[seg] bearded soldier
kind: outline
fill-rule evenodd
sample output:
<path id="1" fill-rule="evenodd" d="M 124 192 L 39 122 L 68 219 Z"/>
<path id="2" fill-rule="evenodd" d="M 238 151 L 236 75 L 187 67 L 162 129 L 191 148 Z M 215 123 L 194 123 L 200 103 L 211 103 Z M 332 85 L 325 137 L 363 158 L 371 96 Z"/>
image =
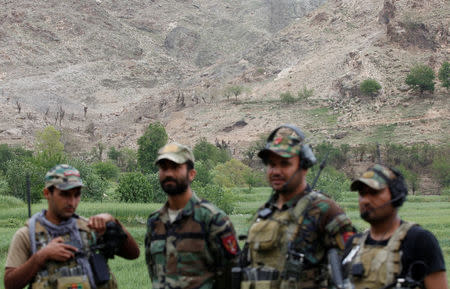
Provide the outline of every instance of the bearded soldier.
<path id="1" fill-rule="evenodd" d="M 194 158 L 192 151 L 186 146 L 176 143 L 170 143 L 160 149 L 156 161 L 159 168 L 159 178 L 161 186 L 168 196 L 168 200 L 162 208 L 149 216 L 147 224 L 148 229 L 145 240 L 146 254 L 146 261 L 153 289 L 194 289 L 229 288 L 231 266 L 239 251 L 234 229 L 227 215 L 208 201 L 200 199 L 192 190 L 190 186 L 195 177 Z"/>
<path id="2" fill-rule="evenodd" d="M 246 247 L 247 251 L 241 259 L 241 264 L 248 264 L 243 269 L 241 288 L 327 288 L 327 251 L 334 247 L 343 251 L 345 242 L 354 232 L 351 222 L 340 207 L 332 200 L 321 193 L 312 190 L 306 181 L 307 170 L 314 165 L 316 159 L 309 145 L 305 144 L 303 131 L 292 125 L 283 125 L 272 132 L 264 149 L 257 154 L 267 166 L 267 178 L 274 192 L 270 199 L 258 210 L 256 219 L 249 229 Z M 281 129 L 288 129 L 292 134 L 277 135 Z"/>
<path id="3" fill-rule="evenodd" d="M 370 228 L 363 233 L 353 236 L 347 243 L 343 261 L 344 267 L 348 268 L 350 278 L 356 289 L 400 288 L 447 289 L 447 283 L 444 260 L 439 244 L 433 234 L 417 225 L 400 219 L 398 215 L 398 209 L 406 199 L 407 189 L 403 176 L 400 171 L 377 164 L 368 169 L 363 175 L 351 184 L 351 190 L 359 192 L 359 205 L 361 217 L 370 224 Z"/>
<path id="4" fill-rule="evenodd" d="M 48 209 L 34 215 L 28 220 L 27 225 L 16 232 L 10 246 L 6 263 L 4 281 L 6 289 L 19 289 L 31 284 L 30 288 L 37 289 L 81 288 L 86 289 L 93 288 L 118 288 L 114 276 L 110 273 L 103 256 L 94 252 L 93 246 L 105 248 L 114 243 L 109 253 L 118 255 L 128 259 L 136 259 L 139 255 L 139 248 L 135 241 L 118 220 L 109 214 L 105 213 L 90 217 L 88 220 L 75 214 L 78 205 L 81 197 L 83 183 L 78 170 L 68 165 L 58 165 L 48 171 L 45 177 L 45 187 L 43 192 L 48 204 Z"/>

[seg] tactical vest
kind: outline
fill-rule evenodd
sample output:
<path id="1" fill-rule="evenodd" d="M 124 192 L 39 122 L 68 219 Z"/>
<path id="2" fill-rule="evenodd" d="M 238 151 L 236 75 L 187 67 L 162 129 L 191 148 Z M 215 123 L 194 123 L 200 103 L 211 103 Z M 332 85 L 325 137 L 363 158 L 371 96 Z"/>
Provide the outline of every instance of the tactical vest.
<path id="1" fill-rule="evenodd" d="M 356 264 L 362 264 L 363 267 L 362 276 L 351 276 L 351 280 L 355 287 L 355 289 L 364 289 L 381 288 L 394 282 L 401 272 L 402 268 L 401 257 L 402 253 L 400 249 L 402 242 L 410 228 L 416 225 L 415 223 L 403 222 L 390 238 L 386 246 L 374 245 L 369 245 L 365 244 L 367 238 L 369 234 L 369 230 L 366 230 L 361 237 L 355 237 L 352 242 L 353 248 L 357 253 L 352 260 L 352 267 Z"/>
<path id="2" fill-rule="evenodd" d="M 248 280 L 244 276 L 244 280 L 241 284 L 242 289 L 249 289 L 253 288 L 262 289 L 289 289 L 293 288 L 297 289 L 314 287 L 318 278 L 321 273 L 319 268 L 304 270 L 300 272 L 296 280 L 282 278 L 283 272 L 286 268 L 288 245 L 298 235 L 298 231 L 304 219 L 304 215 L 314 200 L 321 198 L 327 198 L 319 192 L 312 191 L 301 198 L 294 207 L 283 211 L 275 211 L 267 219 L 257 218 L 250 228 L 247 241 L 249 245 L 249 249 L 251 262 L 251 267 L 260 269 L 268 272 L 275 269 L 278 273 L 274 274 L 261 274 L 273 277 L 279 277 L 274 280 L 262 280 L 258 277 L 249 277 L 253 280 Z"/>
<path id="3" fill-rule="evenodd" d="M 110 272 L 110 280 L 106 283 L 99 286 L 94 283 L 96 282 L 90 280 L 87 273 L 79 263 L 78 264 L 75 257 L 64 262 L 52 261 L 46 261 L 45 268 L 38 272 L 29 287 L 35 289 L 87 289 L 95 288 L 100 289 L 117 289 L 117 282 L 113 274 Z M 51 241 L 51 237 L 44 225 L 42 224 L 33 217 L 26 223 L 30 230 L 30 240 L 34 239 L 35 245 L 35 252 L 33 252 L 33 240 L 31 247 L 33 254 L 45 246 Z M 88 265 L 88 260 L 91 254 L 89 247 L 96 242 L 95 236 L 87 225 L 87 221 L 79 216 L 76 220 L 77 227 L 82 241 L 80 253 L 84 254 L 83 258 Z M 66 243 L 71 243 L 71 238 L 69 233 L 61 236 Z"/>
<path id="4" fill-rule="evenodd" d="M 154 214 L 150 215 L 147 226 L 146 249 L 146 260 L 154 289 L 165 288 L 195 288 L 208 289 L 213 288 L 214 277 L 217 272 L 216 263 L 210 250 L 210 246 L 207 238 L 211 232 L 206 231 L 209 225 L 207 220 L 211 214 L 217 213 L 217 209 L 209 203 L 201 201 L 194 195 L 194 204 L 189 215 L 183 210 L 179 213 L 183 216 L 178 216 L 174 223 L 170 224 L 168 213 L 162 214 L 161 210 Z"/>

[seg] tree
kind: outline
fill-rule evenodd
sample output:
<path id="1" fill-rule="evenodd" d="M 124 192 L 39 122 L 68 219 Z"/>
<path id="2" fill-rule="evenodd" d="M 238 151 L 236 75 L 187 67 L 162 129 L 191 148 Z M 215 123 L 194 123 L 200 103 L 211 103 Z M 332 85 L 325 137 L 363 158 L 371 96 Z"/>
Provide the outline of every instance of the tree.
<path id="1" fill-rule="evenodd" d="M 372 79 L 367 79 L 363 81 L 362 81 L 360 85 L 360 91 L 365 95 L 370 96 L 374 96 L 378 94 L 380 89 L 381 89 L 381 86 L 376 80 Z"/>
<path id="2" fill-rule="evenodd" d="M 147 202 L 151 201 L 152 185 L 149 179 L 143 174 L 139 172 L 123 173 L 118 182 L 117 192 L 120 197 L 120 201 L 131 202 Z"/>
<path id="3" fill-rule="evenodd" d="M 226 95 L 228 100 L 230 95 L 234 95 L 235 96 L 235 100 L 237 101 L 237 97 L 244 91 L 244 87 L 236 85 L 232 86 L 231 86 L 226 89 Z"/>
<path id="4" fill-rule="evenodd" d="M 424 91 L 429 91 L 434 92 L 434 83 L 433 81 L 435 77 L 434 71 L 428 66 L 419 64 L 413 67 L 407 77 L 405 83 L 415 90 L 419 90 L 422 96 Z"/>
<path id="5" fill-rule="evenodd" d="M 6 173 L 6 165 L 8 160 L 19 159 L 31 158 L 32 156 L 32 151 L 29 151 L 24 149 L 20 147 L 11 147 L 6 144 L 0 144 L 0 171 L 4 173 Z"/>
<path id="6" fill-rule="evenodd" d="M 205 138 L 201 138 L 196 144 L 193 149 L 193 153 L 196 161 L 202 161 L 205 166 L 209 169 L 213 169 L 218 163 L 224 163 L 230 159 L 230 155 L 227 149 L 222 149 L 208 142 Z"/>
<path id="7" fill-rule="evenodd" d="M 168 137 L 164 127 L 161 123 L 157 122 L 149 125 L 145 132 L 143 136 L 138 139 L 138 150 L 137 161 L 139 167 L 143 173 L 149 173 L 156 172 L 157 168 L 154 164 L 159 149 L 167 143 Z"/>
<path id="8" fill-rule="evenodd" d="M 61 137 L 61 133 L 52 126 L 48 126 L 42 130 L 37 132 L 36 137 L 35 144 L 36 160 L 37 164 L 49 169 L 57 164 L 63 163 L 65 161 L 64 146 L 62 142 L 60 141 Z"/>
<path id="9" fill-rule="evenodd" d="M 442 65 L 439 71 L 438 76 L 439 80 L 441 81 L 441 85 L 446 88 L 448 89 L 450 86 L 450 63 L 446 61 L 442 64 Z"/>

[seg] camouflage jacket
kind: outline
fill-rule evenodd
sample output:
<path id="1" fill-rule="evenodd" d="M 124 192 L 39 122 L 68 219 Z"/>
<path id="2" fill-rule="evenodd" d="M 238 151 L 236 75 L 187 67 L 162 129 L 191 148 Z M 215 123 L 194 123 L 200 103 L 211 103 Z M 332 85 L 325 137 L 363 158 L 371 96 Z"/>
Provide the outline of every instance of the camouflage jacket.
<path id="1" fill-rule="evenodd" d="M 304 254 L 303 271 L 299 277 L 305 287 L 318 288 L 326 283 L 327 277 L 324 272 L 327 264 L 327 251 L 332 248 L 337 248 L 342 251 L 348 238 L 353 235 L 355 231 L 350 220 L 339 206 L 333 200 L 318 192 L 311 192 L 308 186 L 306 194 L 296 196 L 284 204 L 280 210 L 276 205 L 278 194 L 273 195 L 258 211 L 258 215 L 263 210 L 271 212 L 265 221 L 258 217 L 250 228 L 248 241 L 250 245 L 248 259 L 253 267 L 261 263 L 277 269 L 282 272 L 289 242 L 290 249 L 296 253 Z M 269 236 L 276 236 L 272 248 L 261 242 L 258 238 L 270 240 Z M 273 226 L 276 232 L 262 232 L 270 227 L 270 222 L 277 222 L 279 226 Z M 261 231 L 258 227 L 258 221 L 260 227 L 265 226 Z"/>
<path id="2" fill-rule="evenodd" d="M 160 210 L 150 214 L 147 223 L 147 231 L 145 239 L 146 261 L 153 289 L 188 289 L 199 288 L 204 289 L 215 288 L 215 281 L 221 276 L 229 275 L 229 270 L 239 251 L 233 226 L 226 214 L 207 201 L 199 199 L 194 193 L 190 200 L 172 224 L 169 219 L 167 202 Z"/>

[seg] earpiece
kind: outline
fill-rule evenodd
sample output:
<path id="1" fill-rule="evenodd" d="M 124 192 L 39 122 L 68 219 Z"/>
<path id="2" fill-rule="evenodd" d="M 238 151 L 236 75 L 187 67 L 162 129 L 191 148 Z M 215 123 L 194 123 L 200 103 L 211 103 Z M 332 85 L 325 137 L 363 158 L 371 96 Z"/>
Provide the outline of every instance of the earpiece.
<path id="1" fill-rule="evenodd" d="M 291 129 L 299 137 L 298 143 L 301 144 L 301 149 L 299 154 L 300 160 L 300 168 L 307 169 L 313 166 L 317 161 L 315 156 L 309 144 L 302 144 L 305 139 L 304 133 L 297 127 L 291 124 L 283 124 L 272 131 L 267 140 L 266 147 L 264 148 L 269 149 L 271 143 L 274 139 L 276 134 L 280 129 L 285 128 Z"/>
<path id="2" fill-rule="evenodd" d="M 389 167 L 387 168 L 394 173 L 395 177 L 394 179 L 391 179 L 387 176 L 380 170 L 373 168 L 371 169 L 379 175 L 387 182 L 389 189 L 391 193 L 391 202 L 394 207 L 399 207 L 405 202 L 408 191 L 406 183 L 403 176 L 400 171 L 394 168 Z"/>

